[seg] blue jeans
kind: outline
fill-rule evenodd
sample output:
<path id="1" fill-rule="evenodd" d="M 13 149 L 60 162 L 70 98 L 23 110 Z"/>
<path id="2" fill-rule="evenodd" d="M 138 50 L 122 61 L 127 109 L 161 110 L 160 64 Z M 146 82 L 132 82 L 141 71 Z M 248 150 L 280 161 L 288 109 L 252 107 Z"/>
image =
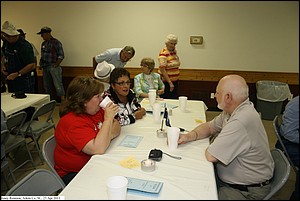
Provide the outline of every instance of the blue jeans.
<path id="1" fill-rule="evenodd" d="M 65 92 L 62 81 L 62 70 L 61 66 L 56 67 L 50 66 L 46 66 L 48 67 L 43 67 L 43 78 L 44 88 L 47 94 L 54 94 L 55 91 L 57 95 L 58 96 L 64 96 L 65 94 Z M 53 87 L 54 85 L 54 89 Z"/>

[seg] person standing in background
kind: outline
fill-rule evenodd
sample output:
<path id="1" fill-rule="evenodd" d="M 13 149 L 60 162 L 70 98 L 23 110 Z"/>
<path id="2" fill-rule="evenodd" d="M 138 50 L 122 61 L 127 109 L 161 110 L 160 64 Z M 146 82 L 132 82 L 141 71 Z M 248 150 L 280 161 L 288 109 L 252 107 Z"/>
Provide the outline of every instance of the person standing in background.
<path id="1" fill-rule="evenodd" d="M 7 21 L 2 25 L 1 36 L 3 43 L 2 49 L 4 56 L 4 65 L 1 65 L 1 70 L 2 74 L 6 77 L 7 88 L 9 93 L 34 93 L 34 77 L 31 76 L 31 71 L 34 70 L 34 56 L 33 49 L 30 43 L 22 37 L 19 36 L 19 33 L 14 25 L 11 22 Z M 30 120 L 35 110 L 35 107 L 29 107 L 23 110 L 27 113 L 27 117 L 26 121 Z"/>
<path id="2" fill-rule="evenodd" d="M 1 93 L 4 92 L 6 92 L 7 91 L 6 86 L 6 77 L 2 72 L 1 74 Z M 5 62 L 5 58 L 1 47 L 1 69 L 5 69 L 4 62 Z"/>
<path id="3" fill-rule="evenodd" d="M 296 176 L 295 189 L 290 198 L 290 200 L 299 200 L 299 96 L 297 96 L 290 100 L 287 104 L 283 113 L 282 119 L 282 123 L 280 127 L 280 133 L 282 141 L 285 146 L 289 156 L 294 164 L 298 169 L 296 173 Z M 278 140 L 276 141 L 275 147 L 281 149 L 282 151 L 282 148 Z"/>
<path id="4" fill-rule="evenodd" d="M 41 52 L 40 65 L 43 71 L 44 86 L 46 93 L 50 94 L 51 101 L 56 96 L 60 98 L 59 102 L 64 100 L 65 92 L 64 87 L 62 81 L 62 69 L 60 65 L 64 58 L 64 52 L 62 44 L 58 39 L 54 38 L 51 34 L 52 29 L 48 27 L 44 27 L 36 34 L 41 35 L 44 41 L 41 46 Z"/>
<path id="5" fill-rule="evenodd" d="M 34 55 L 32 47 L 30 43 L 22 37 L 19 36 L 19 33 L 14 25 L 11 22 L 7 21 L 3 24 L 1 32 L 2 36 L 5 40 L 3 43 L 2 49 L 4 56 L 5 61 L 2 67 L 1 72 L 5 75 L 7 80 L 8 92 L 12 93 L 19 92 L 30 93 L 34 93 L 34 84 L 31 78 L 31 72 L 34 68 Z"/>
<path id="6" fill-rule="evenodd" d="M 134 77 L 134 88 L 133 88 L 135 93 L 138 98 L 139 102 L 141 102 L 143 98 L 148 98 L 148 94 L 150 89 L 155 89 L 157 94 L 157 98 L 158 96 L 164 93 L 164 87 L 165 89 L 164 83 L 163 83 L 159 74 L 152 71 L 154 70 L 155 64 L 154 60 L 151 58 L 143 58 L 141 61 L 141 65 L 140 63 L 142 73 L 139 74 Z"/>
<path id="7" fill-rule="evenodd" d="M 161 76 L 165 86 L 165 90 L 161 97 L 167 99 L 177 99 L 178 97 L 178 83 L 179 77 L 180 71 L 179 73 L 180 61 L 178 55 L 177 57 L 177 52 L 175 48 L 178 42 L 178 37 L 173 34 L 169 34 L 166 39 L 165 43 L 166 47 L 162 48 L 162 50 L 160 51 L 158 59 L 159 63 L 159 68 L 158 72 Z"/>
<path id="8" fill-rule="evenodd" d="M 36 48 L 33 43 L 30 43 L 33 49 L 34 55 L 34 70 L 32 70 L 32 73 L 34 73 L 30 76 L 34 76 L 33 83 L 34 81 L 34 89 L 35 93 L 38 93 L 38 78 L 36 69 L 37 67 L 37 57 L 39 54 L 38 50 Z M 22 29 L 18 29 L 16 30 L 20 33 L 19 35 L 25 38 L 23 39 L 26 39 L 26 34 Z"/>
<path id="9" fill-rule="evenodd" d="M 125 46 L 124 48 L 112 48 L 107 50 L 100 54 L 93 57 L 93 69 L 95 69 L 98 63 L 105 61 L 110 64 L 112 64 L 117 68 L 123 68 L 131 58 L 135 55 L 135 51 L 133 47 L 129 46 Z"/>

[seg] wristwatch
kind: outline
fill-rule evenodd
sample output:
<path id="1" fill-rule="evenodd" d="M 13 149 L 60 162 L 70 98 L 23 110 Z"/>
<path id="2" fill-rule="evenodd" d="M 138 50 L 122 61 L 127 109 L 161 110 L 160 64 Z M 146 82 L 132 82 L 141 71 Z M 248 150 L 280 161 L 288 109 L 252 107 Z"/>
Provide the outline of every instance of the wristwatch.
<path id="1" fill-rule="evenodd" d="M 19 72 L 17 72 L 19 77 L 23 75 L 18 71 Z"/>

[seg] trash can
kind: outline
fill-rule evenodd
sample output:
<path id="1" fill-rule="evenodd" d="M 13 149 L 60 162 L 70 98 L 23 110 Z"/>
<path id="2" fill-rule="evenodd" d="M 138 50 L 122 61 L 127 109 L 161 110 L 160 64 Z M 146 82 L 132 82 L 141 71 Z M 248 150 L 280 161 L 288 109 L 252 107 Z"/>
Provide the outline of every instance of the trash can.
<path id="1" fill-rule="evenodd" d="M 288 84 L 276 81 L 260 80 L 262 81 L 257 81 L 256 85 L 257 93 L 257 110 L 261 113 L 262 119 L 267 120 L 272 120 L 274 119 L 276 115 L 280 114 L 282 110 L 283 101 L 291 97 L 291 93 Z"/>

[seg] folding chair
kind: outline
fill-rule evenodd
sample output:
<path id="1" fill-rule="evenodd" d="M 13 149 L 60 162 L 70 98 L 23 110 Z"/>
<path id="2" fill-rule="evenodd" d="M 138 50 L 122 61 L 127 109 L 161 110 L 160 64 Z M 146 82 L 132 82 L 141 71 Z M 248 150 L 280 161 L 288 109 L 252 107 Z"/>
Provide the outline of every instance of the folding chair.
<path id="1" fill-rule="evenodd" d="M 15 185 L 16 180 L 11 168 L 9 165 L 8 161 L 6 157 L 5 150 L 5 144 L 6 144 L 9 137 L 9 132 L 8 130 L 5 130 L 1 131 L 1 175 L 2 175 L 8 189 L 10 188 L 8 181 L 8 178 L 9 175 L 11 175 L 12 178 Z M 9 172 L 9 173 L 8 176 L 6 175 L 5 172 L 7 169 Z"/>
<path id="2" fill-rule="evenodd" d="M 48 170 L 44 169 L 36 169 L 30 173 L 21 180 L 9 190 L 6 194 L 6 196 L 46 196 L 57 195 L 59 191 L 65 188 L 65 184 L 58 179 L 56 175 L 52 172 Z"/>
<path id="3" fill-rule="evenodd" d="M 56 144 L 56 140 L 54 136 L 55 135 L 52 135 L 43 143 L 42 152 L 44 159 L 49 167 L 52 171 L 52 172 L 56 174 L 59 179 L 64 183 L 63 181 L 56 171 L 54 167 L 55 162 L 54 161 L 54 151 Z"/>
<path id="4" fill-rule="evenodd" d="M 273 122 L 273 126 L 275 134 L 282 148 L 283 153 L 285 154 L 293 169 L 295 173 L 297 172 L 298 168 L 295 166 L 290 157 L 283 142 L 281 138 L 280 131 L 281 120 L 281 115 L 276 115 L 274 118 Z"/>
<path id="5" fill-rule="evenodd" d="M 281 189 L 288 179 L 290 174 L 290 164 L 283 152 L 279 149 L 274 149 L 272 150 L 271 151 L 272 157 L 274 161 L 275 165 L 273 176 L 270 182 L 271 186 L 271 190 L 269 194 L 265 196 L 266 197 L 262 200 L 268 200 L 276 193 Z"/>
<path id="6" fill-rule="evenodd" d="M 25 135 L 25 137 L 30 137 L 34 143 L 42 163 L 43 163 L 43 158 L 41 150 L 39 144 L 39 140 L 41 136 L 49 130 L 51 129 L 55 129 L 55 123 L 54 123 L 52 115 L 56 105 L 56 102 L 57 101 L 53 100 L 49 102 L 42 105 L 36 109 L 30 120 L 30 121 L 24 123 L 24 124 L 20 130 L 21 133 Z M 39 118 L 44 115 L 47 115 L 44 121 L 43 118 Z"/>
<path id="7" fill-rule="evenodd" d="M 16 163 L 18 161 L 15 161 L 15 156 L 21 152 L 19 151 L 24 151 L 21 149 L 24 145 L 25 146 L 29 159 L 26 160 L 18 166 L 13 169 L 12 171 L 14 172 L 25 165 L 26 163 L 31 162 L 32 166 L 35 168 L 34 160 L 33 159 L 28 146 L 27 143 L 25 136 L 21 133 L 19 132 L 25 121 L 28 114 L 24 111 L 8 116 L 6 124 L 9 131 L 10 132 L 8 140 L 5 146 L 5 151 L 6 155 L 9 155 L 12 160 L 12 161 Z M 13 151 L 15 151 L 14 155 L 12 158 L 11 156 Z"/>

